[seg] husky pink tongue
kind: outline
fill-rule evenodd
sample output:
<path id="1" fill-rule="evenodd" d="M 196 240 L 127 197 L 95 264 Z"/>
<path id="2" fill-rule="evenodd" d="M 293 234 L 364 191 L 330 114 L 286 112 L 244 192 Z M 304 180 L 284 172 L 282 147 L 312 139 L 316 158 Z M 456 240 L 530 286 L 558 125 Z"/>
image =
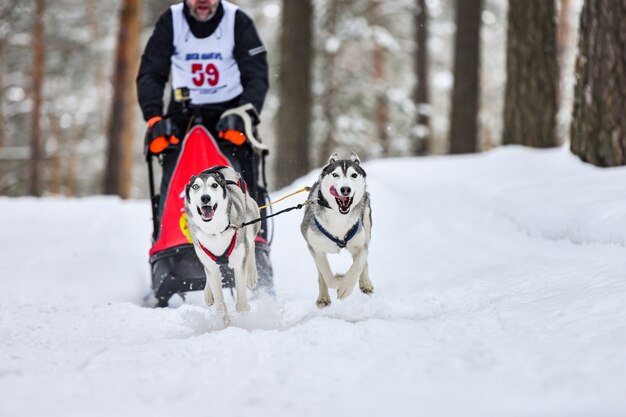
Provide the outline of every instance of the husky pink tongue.
<path id="1" fill-rule="evenodd" d="M 350 198 L 351 197 L 346 196 L 342 196 L 339 194 L 334 186 L 331 186 L 329 192 L 330 190 L 330 194 L 337 199 L 344 200 L 346 200 Z"/>
<path id="2" fill-rule="evenodd" d="M 208 221 L 212 219 L 214 215 L 215 211 L 213 206 L 207 205 L 208 206 L 203 206 L 199 208 L 200 213 L 203 220 Z"/>

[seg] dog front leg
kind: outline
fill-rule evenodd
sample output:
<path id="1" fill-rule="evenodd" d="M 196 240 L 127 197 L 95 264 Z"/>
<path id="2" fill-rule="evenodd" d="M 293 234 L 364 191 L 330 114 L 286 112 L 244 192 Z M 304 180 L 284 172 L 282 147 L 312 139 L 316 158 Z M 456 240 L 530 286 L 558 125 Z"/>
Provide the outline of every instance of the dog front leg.
<path id="1" fill-rule="evenodd" d="M 310 254 L 311 253 L 317 268 L 319 274 L 323 279 L 325 283 L 328 288 L 338 288 L 339 280 L 337 280 L 333 274 L 331 269 L 327 258 L 325 252 L 317 252 L 309 245 Z"/>
<path id="2" fill-rule="evenodd" d="M 318 308 L 323 308 L 328 306 L 332 303 L 329 295 L 328 288 L 321 274 L 318 274 L 319 294 L 316 304 Z"/>
<path id="3" fill-rule="evenodd" d="M 206 301 L 207 306 L 212 306 L 214 303 L 214 298 L 209 280 L 209 276 L 210 274 L 209 272 L 205 267 L 204 272 L 205 270 L 206 281 L 204 291 L 205 303 Z"/>
<path id="4" fill-rule="evenodd" d="M 206 287 L 209 287 L 209 290 L 212 294 L 216 308 L 217 312 L 221 315 L 225 326 L 230 325 L 230 318 L 225 304 L 224 299 L 222 288 L 222 279 L 220 271 L 218 270 L 210 272 L 206 269 L 205 270 L 207 277 L 207 281 L 205 289 L 205 299 L 207 295 Z"/>
<path id="5" fill-rule="evenodd" d="M 254 247 L 249 252 L 247 259 L 247 263 L 244 267 L 247 279 L 247 285 L 249 289 L 253 289 L 257 286 L 256 256 Z"/>
<path id="6" fill-rule="evenodd" d="M 344 299 L 350 295 L 354 288 L 357 280 L 361 275 L 365 266 L 368 252 L 366 249 L 356 251 L 353 255 L 353 262 L 343 279 L 339 283 L 337 290 L 337 295 L 338 299 Z"/>
<path id="7" fill-rule="evenodd" d="M 237 298 L 236 303 L 236 308 L 237 312 L 241 313 L 249 311 L 250 307 L 247 301 L 247 281 L 243 270 L 249 269 L 247 265 L 239 265 L 234 268 L 235 283 L 236 289 Z"/>
<path id="8" fill-rule="evenodd" d="M 366 260 L 363 270 L 359 279 L 359 286 L 361 291 L 365 294 L 371 294 L 374 292 L 374 288 L 369 278 L 368 265 L 367 261 Z"/>

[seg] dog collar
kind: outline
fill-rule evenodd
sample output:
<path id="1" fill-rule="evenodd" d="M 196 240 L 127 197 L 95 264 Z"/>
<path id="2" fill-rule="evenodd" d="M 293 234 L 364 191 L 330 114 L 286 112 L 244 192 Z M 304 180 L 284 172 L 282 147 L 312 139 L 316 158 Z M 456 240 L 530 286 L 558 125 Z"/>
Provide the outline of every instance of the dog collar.
<path id="1" fill-rule="evenodd" d="M 224 265 L 228 263 L 228 258 L 232 253 L 234 249 L 236 242 L 237 233 L 236 230 L 229 246 L 223 254 L 219 256 L 216 256 L 211 252 L 207 249 L 199 242 L 198 243 L 205 254 L 211 258 L 216 264 L 220 265 Z"/>
<path id="2" fill-rule="evenodd" d="M 340 248 L 345 248 L 348 242 L 355 236 L 359 229 L 360 221 L 357 221 L 353 227 L 346 233 L 344 239 L 340 239 L 334 236 L 323 227 L 315 217 L 313 217 L 316 226 L 320 232 L 332 241 Z"/>

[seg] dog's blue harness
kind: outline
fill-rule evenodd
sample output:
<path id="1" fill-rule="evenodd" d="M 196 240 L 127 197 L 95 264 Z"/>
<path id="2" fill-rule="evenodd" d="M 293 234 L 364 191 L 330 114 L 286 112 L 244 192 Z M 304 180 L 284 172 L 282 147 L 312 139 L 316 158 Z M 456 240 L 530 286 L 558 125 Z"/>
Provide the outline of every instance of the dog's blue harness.
<path id="1" fill-rule="evenodd" d="M 314 216 L 313 219 L 316 226 L 320 232 L 332 241 L 340 248 L 345 248 L 348 243 L 357 233 L 359 229 L 360 220 L 356 222 L 356 223 L 345 235 L 344 239 L 340 239 L 334 236 L 323 227 Z"/>

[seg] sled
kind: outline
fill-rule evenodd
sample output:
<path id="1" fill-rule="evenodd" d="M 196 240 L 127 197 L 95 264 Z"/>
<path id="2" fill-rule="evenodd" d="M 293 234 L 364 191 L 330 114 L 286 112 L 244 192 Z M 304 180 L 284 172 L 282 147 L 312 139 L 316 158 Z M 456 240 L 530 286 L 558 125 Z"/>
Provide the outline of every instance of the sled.
<path id="1" fill-rule="evenodd" d="M 153 164 L 153 159 L 159 157 L 149 151 L 147 132 L 145 154 L 148 166 L 151 206 L 153 218 L 152 246 L 149 252 L 149 261 L 151 272 L 151 285 L 152 291 L 144 300 L 144 305 L 155 307 L 167 307 L 172 296 L 178 293 L 182 298 L 189 291 L 204 290 L 206 279 L 203 265 L 197 258 L 187 226 L 184 204 L 185 188 L 191 176 L 215 166 L 234 166 L 221 150 L 212 134 L 200 123 L 201 119 L 195 117 L 195 106 L 191 105 L 186 89 L 175 89 L 176 100 L 183 104 L 183 113 L 193 115 L 198 122 L 188 130 L 182 142 L 176 146 L 181 147 L 167 192 L 162 212 L 159 218 L 159 203 L 161 199 L 156 192 Z M 252 177 L 254 184 L 248 184 L 260 198 L 269 203 L 265 174 L 265 158 L 270 151 L 256 139 L 255 130 L 251 130 L 248 139 L 254 155 L 253 164 L 258 163 Z M 258 286 L 265 286 L 266 292 L 273 294 L 272 281 L 273 274 L 269 260 L 269 245 L 272 239 L 266 240 L 259 236 L 255 241 L 258 278 Z M 233 290 L 235 285 L 233 270 L 227 267 L 222 273 L 222 287 Z M 263 187 L 258 183 L 260 178 L 263 182 Z M 259 262 L 264 256 L 267 262 Z M 261 215 L 266 214 L 263 208 Z"/>
<path id="2" fill-rule="evenodd" d="M 205 127 L 197 125 L 188 132 L 181 144 L 181 150 L 169 185 L 161 217 L 158 219 L 158 209 L 160 196 L 155 193 L 154 176 L 152 162 L 154 155 L 147 155 L 153 220 L 153 244 L 149 252 L 149 260 L 152 278 L 152 288 L 157 307 L 167 307 L 169 299 L 176 293 L 183 294 L 187 292 L 204 289 L 206 279 L 203 266 L 196 256 L 187 225 L 184 204 L 185 187 L 192 175 L 197 175 L 208 168 L 219 165 L 231 166 L 228 160 L 222 153 L 215 140 Z M 223 287 L 234 287 L 233 278 L 227 275 L 223 279 Z"/>

